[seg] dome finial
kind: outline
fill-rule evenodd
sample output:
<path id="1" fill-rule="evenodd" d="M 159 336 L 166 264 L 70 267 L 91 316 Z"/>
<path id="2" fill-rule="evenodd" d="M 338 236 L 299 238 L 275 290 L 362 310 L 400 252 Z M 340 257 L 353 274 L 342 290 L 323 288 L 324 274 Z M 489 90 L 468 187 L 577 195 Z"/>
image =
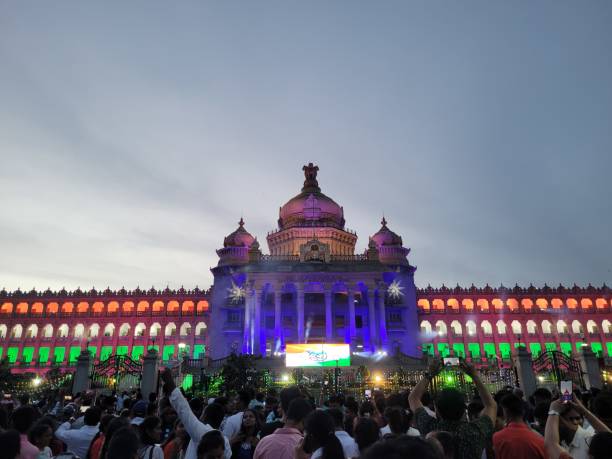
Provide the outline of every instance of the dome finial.
<path id="1" fill-rule="evenodd" d="M 242 215 L 239 222 L 238 223 L 240 228 L 241 226 L 241 229 L 244 225 L 244 221 Z"/>
<path id="2" fill-rule="evenodd" d="M 307 165 L 304 165 L 303 168 L 305 179 L 304 185 L 301 191 L 320 191 L 318 184 L 317 177 L 317 173 L 319 168 L 311 162 Z"/>
<path id="3" fill-rule="evenodd" d="M 386 227 L 387 222 L 385 218 L 384 214 L 383 212 L 383 216 L 381 221 L 381 225 L 384 227 Z"/>

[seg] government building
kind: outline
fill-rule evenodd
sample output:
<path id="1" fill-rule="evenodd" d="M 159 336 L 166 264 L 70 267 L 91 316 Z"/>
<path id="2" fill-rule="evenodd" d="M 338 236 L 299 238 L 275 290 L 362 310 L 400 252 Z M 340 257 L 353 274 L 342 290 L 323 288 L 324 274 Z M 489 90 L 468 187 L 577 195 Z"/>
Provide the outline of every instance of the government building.
<path id="1" fill-rule="evenodd" d="M 210 289 L 149 290 L 31 291 L 0 291 L 0 358 L 6 358 L 15 370 L 43 373 L 50 368 L 73 366 L 82 350 L 87 348 L 96 360 L 104 360 L 113 355 L 126 355 L 139 360 L 147 348 L 156 348 L 165 363 L 184 357 L 222 359 L 233 352 L 270 356 L 283 356 L 289 344 L 346 344 L 352 353 L 371 355 L 454 355 L 482 361 L 488 359 L 509 360 L 516 347 L 524 345 L 534 358 L 546 350 L 558 350 L 570 355 L 588 346 L 600 357 L 612 356 L 612 294 L 608 286 L 596 287 L 493 287 L 416 288 L 414 268 L 407 259 L 410 251 L 384 218 L 373 228 L 364 252 L 356 253 L 357 234 L 345 226 L 344 208 L 320 190 L 317 165 L 303 166 L 304 182 L 300 192 L 280 207 L 277 227 L 266 235 L 267 252 L 255 236 L 249 233 L 242 218 L 236 230 L 224 238 L 222 247 L 217 250 L 218 264 L 212 270 L 214 282 Z"/>

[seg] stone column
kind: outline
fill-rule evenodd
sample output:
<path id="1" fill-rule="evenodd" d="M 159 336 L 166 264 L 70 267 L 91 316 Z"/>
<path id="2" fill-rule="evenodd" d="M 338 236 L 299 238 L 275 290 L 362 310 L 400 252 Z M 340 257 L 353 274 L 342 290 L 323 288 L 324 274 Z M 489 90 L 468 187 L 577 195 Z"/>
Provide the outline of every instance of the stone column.
<path id="1" fill-rule="evenodd" d="M 150 393 L 157 391 L 158 366 L 159 360 L 157 351 L 154 349 L 149 349 L 143 358 L 142 375 L 140 387 L 143 397 L 146 401 Z"/>
<path id="2" fill-rule="evenodd" d="M 354 303 L 355 299 L 354 290 L 350 288 L 348 290 L 348 303 L 349 325 L 349 338 L 351 342 L 355 339 L 356 335 L 355 307 Z"/>
<path id="3" fill-rule="evenodd" d="M 282 292 L 280 284 L 275 285 L 274 298 L 274 308 L 275 313 L 274 320 L 274 340 L 272 352 L 276 352 L 278 346 L 282 347 L 284 343 L 283 344 L 282 327 Z"/>
<path id="4" fill-rule="evenodd" d="M 387 329 L 386 314 L 386 307 L 385 303 L 386 293 L 386 284 L 382 283 L 379 287 L 379 297 L 380 325 L 380 339 L 382 347 L 387 351 L 388 341 Z"/>
<path id="5" fill-rule="evenodd" d="M 262 303 L 265 297 L 263 287 L 255 289 L 254 298 L 254 319 L 253 334 L 254 332 L 253 354 L 261 354 L 262 343 L 261 324 L 261 315 Z M 265 354 L 265 343 L 263 347 Z"/>
<path id="6" fill-rule="evenodd" d="M 373 286 L 368 286 L 367 294 L 368 302 L 369 329 L 370 333 L 370 345 L 371 351 L 375 351 L 378 343 L 377 338 L 376 322 L 375 311 L 375 291 Z"/>
<path id="7" fill-rule="evenodd" d="M 602 388 L 603 384 L 600 366 L 596 356 L 589 347 L 584 347 L 579 355 L 581 365 L 584 376 L 584 381 L 587 389 L 594 387 L 600 389 Z"/>
<path id="8" fill-rule="evenodd" d="M 86 349 L 82 351 L 77 360 L 77 364 L 72 390 L 72 394 L 74 395 L 77 393 L 86 391 L 89 387 L 89 374 L 91 361 L 91 357 L 88 351 Z"/>
<path id="9" fill-rule="evenodd" d="M 296 287 L 296 294 L 297 322 L 297 326 L 298 342 L 303 344 L 304 340 L 304 297 L 305 293 L 303 284 L 298 284 Z"/>
<path id="10" fill-rule="evenodd" d="M 325 285 L 324 288 L 325 314 L 325 323 L 326 341 L 331 342 L 333 338 L 333 327 L 332 304 L 332 296 L 331 285 Z"/>
<path id="11" fill-rule="evenodd" d="M 533 371 L 532 364 L 532 356 L 525 348 L 519 348 L 514 359 L 518 374 L 519 382 L 520 386 L 524 393 L 525 397 L 529 397 L 536 390 L 537 386 L 536 377 Z"/>
<path id="12" fill-rule="evenodd" d="M 251 328 L 251 321 L 252 323 L 251 315 L 252 291 L 249 289 L 245 298 L 244 307 L 244 322 L 243 345 L 243 353 L 252 353 Z"/>

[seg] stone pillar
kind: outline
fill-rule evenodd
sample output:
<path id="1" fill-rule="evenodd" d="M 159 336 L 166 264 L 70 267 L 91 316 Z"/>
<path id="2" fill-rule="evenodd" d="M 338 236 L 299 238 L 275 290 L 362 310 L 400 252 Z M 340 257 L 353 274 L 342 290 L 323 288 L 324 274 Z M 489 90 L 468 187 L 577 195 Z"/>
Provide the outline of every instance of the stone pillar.
<path id="1" fill-rule="evenodd" d="M 348 303 L 349 325 L 349 337 L 351 343 L 356 338 L 356 332 L 355 309 L 355 303 L 354 305 L 355 299 L 354 290 L 349 288 L 348 293 Z"/>
<path id="2" fill-rule="evenodd" d="M 251 315 L 252 291 L 249 289 L 245 298 L 244 307 L 244 322 L 243 345 L 243 353 L 252 353 L 251 326 Z"/>
<path id="3" fill-rule="evenodd" d="M 525 348 L 518 348 L 514 360 L 515 366 L 517 369 L 520 386 L 526 398 L 532 395 L 537 387 L 536 376 L 533 371 L 531 354 Z"/>
<path id="4" fill-rule="evenodd" d="M 324 285 L 325 317 L 325 327 L 326 341 L 330 343 L 333 339 L 333 327 L 332 304 L 332 296 L 331 285 Z"/>
<path id="5" fill-rule="evenodd" d="M 86 349 L 81 352 L 77 360 L 76 373 L 75 371 L 74 380 L 72 388 L 72 394 L 74 395 L 77 393 L 86 391 L 89 387 L 89 376 L 91 360 L 91 357 L 88 351 Z"/>
<path id="6" fill-rule="evenodd" d="M 157 391 L 158 366 L 159 360 L 157 351 L 154 349 L 149 349 L 143 359 L 142 376 L 140 386 L 141 391 L 144 399 L 147 400 L 150 393 Z"/>
<path id="7" fill-rule="evenodd" d="M 261 322 L 261 316 L 262 302 L 264 301 L 265 297 L 263 288 L 257 288 L 255 291 L 253 301 L 254 299 L 254 322 L 253 331 L 254 335 L 253 350 L 253 354 L 261 354 L 262 345 Z M 263 345 L 264 354 L 265 352 L 265 342 Z"/>
<path id="8" fill-rule="evenodd" d="M 377 340 L 376 319 L 375 314 L 375 291 L 373 286 L 369 286 L 367 291 L 368 305 L 369 326 L 370 336 L 370 350 L 374 352 L 378 343 Z"/>
<path id="9" fill-rule="evenodd" d="M 596 388 L 601 389 L 603 384 L 600 366 L 599 367 L 599 362 L 596 356 L 589 347 L 585 346 L 579 356 L 582 369 L 584 376 L 584 380 L 587 390 L 593 387 Z"/>
<path id="10" fill-rule="evenodd" d="M 378 301 L 379 299 L 380 322 L 380 337 L 381 345 L 387 352 L 388 340 L 387 330 L 386 313 L 386 307 L 385 303 L 386 293 L 386 284 L 382 283 L 379 288 L 379 294 Z"/>
<path id="11" fill-rule="evenodd" d="M 274 318 L 274 340 L 272 352 L 276 352 L 278 349 L 283 347 L 282 324 L 282 291 L 280 285 L 276 285 L 274 293 L 274 308 L 275 313 Z"/>
<path id="12" fill-rule="evenodd" d="M 304 296 L 305 294 L 303 285 L 299 284 L 297 287 L 296 293 L 297 299 L 296 297 L 297 319 L 297 326 L 298 342 L 303 344 L 304 340 Z"/>

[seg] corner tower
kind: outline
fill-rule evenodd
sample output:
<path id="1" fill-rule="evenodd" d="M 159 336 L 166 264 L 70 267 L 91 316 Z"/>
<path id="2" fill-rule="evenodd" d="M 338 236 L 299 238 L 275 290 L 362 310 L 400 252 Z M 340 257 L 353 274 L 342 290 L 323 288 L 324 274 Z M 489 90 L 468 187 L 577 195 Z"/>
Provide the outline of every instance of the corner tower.
<path id="1" fill-rule="evenodd" d="M 331 255 L 353 255 L 357 239 L 357 234 L 345 228 L 345 221 L 342 207 L 329 197 L 322 193 L 317 180 L 318 166 L 310 164 L 303 166 L 305 180 L 301 192 L 282 206 L 279 211 L 278 228 L 267 235 L 267 241 L 269 249 L 271 255 L 300 255 L 300 247 L 315 239 L 328 246 Z"/>

